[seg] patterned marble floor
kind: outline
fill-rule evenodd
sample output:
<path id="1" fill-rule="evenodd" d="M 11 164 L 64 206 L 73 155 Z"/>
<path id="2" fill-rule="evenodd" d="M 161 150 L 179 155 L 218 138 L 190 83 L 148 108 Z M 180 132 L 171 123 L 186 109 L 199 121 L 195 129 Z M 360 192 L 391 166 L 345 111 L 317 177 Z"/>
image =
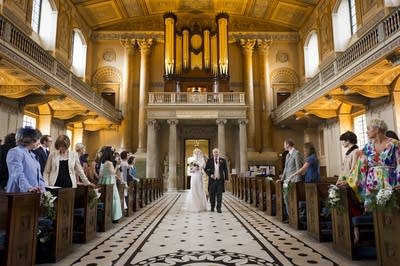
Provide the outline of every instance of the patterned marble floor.
<path id="1" fill-rule="evenodd" d="M 351 261 L 332 251 L 330 243 L 319 243 L 310 238 L 305 232 L 295 230 L 260 211 L 237 199 L 229 193 L 224 193 L 224 204 L 222 213 L 213 212 L 191 213 L 186 209 L 186 192 L 172 192 L 164 195 L 163 197 L 142 209 L 133 216 L 113 226 L 112 230 L 99 234 L 96 239 L 85 245 L 74 245 L 74 253 L 54 265 L 149 265 L 153 266 L 186 265 L 207 266 L 232 265 L 375 265 L 375 261 Z"/>

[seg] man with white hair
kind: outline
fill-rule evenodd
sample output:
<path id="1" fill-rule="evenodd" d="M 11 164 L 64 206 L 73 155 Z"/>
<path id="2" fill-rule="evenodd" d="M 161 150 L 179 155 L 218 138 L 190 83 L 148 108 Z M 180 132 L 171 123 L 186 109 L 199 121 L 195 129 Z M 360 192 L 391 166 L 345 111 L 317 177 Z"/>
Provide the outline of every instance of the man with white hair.
<path id="1" fill-rule="evenodd" d="M 209 177 L 209 181 L 208 186 L 210 203 L 212 213 L 216 207 L 218 213 L 221 213 L 222 198 L 222 194 L 225 190 L 225 182 L 228 181 L 228 169 L 226 160 L 219 155 L 220 152 L 218 148 L 213 148 L 213 156 L 207 160 L 205 171 Z"/>

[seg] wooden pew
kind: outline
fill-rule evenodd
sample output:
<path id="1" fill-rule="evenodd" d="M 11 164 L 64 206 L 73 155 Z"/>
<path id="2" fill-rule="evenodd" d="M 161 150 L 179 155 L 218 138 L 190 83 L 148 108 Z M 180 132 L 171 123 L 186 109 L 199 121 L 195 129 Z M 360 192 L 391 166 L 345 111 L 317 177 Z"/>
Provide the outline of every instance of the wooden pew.
<path id="1" fill-rule="evenodd" d="M 265 201 L 266 203 L 266 212 L 268 215 L 275 216 L 276 214 L 276 196 L 275 189 L 276 185 L 274 180 L 269 180 L 267 179 L 265 184 L 266 192 L 265 191 L 266 197 Z"/>
<path id="2" fill-rule="evenodd" d="M 243 177 L 239 176 L 238 179 L 238 195 L 239 199 L 243 200 L 244 198 L 244 181 Z"/>
<path id="3" fill-rule="evenodd" d="M 140 178 L 138 185 L 138 191 L 139 207 L 142 208 L 145 206 L 144 196 L 145 194 L 145 178 Z"/>
<path id="4" fill-rule="evenodd" d="M 127 187 L 128 186 L 126 199 L 127 205 L 127 209 L 126 214 L 128 217 L 133 215 L 133 212 L 136 211 L 135 206 L 136 203 L 135 194 L 134 182 L 132 181 L 128 181 Z"/>
<path id="5" fill-rule="evenodd" d="M 257 189 L 258 187 L 257 194 L 258 195 L 257 198 L 258 203 L 257 205 L 260 211 L 266 211 L 266 177 L 258 177 L 257 180 Z"/>
<path id="6" fill-rule="evenodd" d="M 400 265 L 400 258 L 399 254 L 400 242 L 400 211 L 398 208 L 397 210 L 385 211 L 380 210 L 373 212 L 374 222 L 375 236 L 377 252 L 377 259 L 378 265 L 385 266 L 395 266 Z M 397 192 L 397 199 L 400 199 L 400 192 Z"/>
<path id="7" fill-rule="evenodd" d="M 102 184 L 104 185 L 100 185 L 100 191 L 101 195 L 99 201 L 97 209 L 97 231 L 100 232 L 104 232 L 110 229 L 111 228 L 112 220 L 112 212 L 113 190 L 113 184 L 108 184 L 106 185 Z"/>
<path id="8" fill-rule="evenodd" d="M 282 182 L 276 183 L 275 181 L 275 191 L 276 199 L 275 197 L 276 213 L 276 217 L 277 217 L 279 221 L 284 221 L 285 217 L 284 206 L 283 191 Z"/>
<path id="9" fill-rule="evenodd" d="M 231 180 L 232 188 L 232 195 L 237 197 L 237 189 L 236 184 L 237 186 L 236 180 L 237 182 L 236 177 L 236 175 L 231 175 L 230 180 Z"/>
<path id="10" fill-rule="evenodd" d="M 256 178 L 254 177 L 250 177 L 250 201 L 249 203 L 253 206 L 255 207 L 256 205 L 256 197 L 257 193 L 256 186 Z"/>
<path id="11" fill-rule="evenodd" d="M 0 247 L 0 265 L 12 266 L 29 265 L 35 265 L 37 233 L 37 220 L 39 211 L 40 199 L 40 193 L 8 193 L 0 192 L 0 233 L 4 239 L 4 245 Z"/>
<path id="12" fill-rule="evenodd" d="M 250 177 L 244 177 L 245 183 L 245 202 L 250 203 L 251 201 L 251 186 Z"/>
<path id="13" fill-rule="evenodd" d="M 335 209 L 332 209 L 332 220 L 333 248 L 338 252 L 352 259 L 361 259 L 361 253 L 366 254 L 364 253 L 370 254 L 370 258 L 374 258 L 375 248 L 369 248 L 366 253 L 365 251 L 367 247 L 363 246 L 362 247 L 358 247 L 354 245 L 354 228 L 352 223 L 351 210 L 351 189 L 347 188 L 341 189 L 339 191 L 344 210 L 341 212 Z M 360 244 L 362 241 L 361 231 L 360 234 Z"/>
<path id="14" fill-rule="evenodd" d="M 300 217 L 299 207 L 299 203 L 300 201 L 305 202 L 305 192 L 304 183 L 300 182 L 296 183 L 292 183 L 290 186 L 288 194 L 289 210 L 289 222 L 290 226 L 296 229 L 302 229 L 302 230 L 306 229 L 301 226 Z M 305 212 L 304 215 L 306 215 Z"/>
<path id="15" fill-rule="evenodd" d="M 93 200 L 91 201 L 90 194 L 93 189 L 87 186 L 78 186 L 75 191 L 74 211 L 73 232 L 73 242 L 78 243 L 86 243 L 91 240 L 96 236 L 97 216 L 97 201 Z"/>
<path id="16" fill-rule="evenodd" d="M 325 202 L 327 199 L 329 186 L 333 183 L 306 183 L 305 186 L 306 201 L 307 211 L 307 230 L 310 235 L 314 238 L 319 241 L 331 241 L 332 237 L 331 216 L 325 217 L 320 215 Z M 328 228 L 330 223 L 330 229 Z"/>
<path id="17" fill-rule="evenodd" d="M 55 217 L 53 224 L 54 228 L 50 240 L 44 243 L 38 240 L 37 248 L 36 263 L 49 263 L 56 262 L 72 253 L 73 248 L 72 244 L 73 232 L 73 227 L 75 192 L 75 188 L 45 188 L 58 198 L 54 201 Z"/>

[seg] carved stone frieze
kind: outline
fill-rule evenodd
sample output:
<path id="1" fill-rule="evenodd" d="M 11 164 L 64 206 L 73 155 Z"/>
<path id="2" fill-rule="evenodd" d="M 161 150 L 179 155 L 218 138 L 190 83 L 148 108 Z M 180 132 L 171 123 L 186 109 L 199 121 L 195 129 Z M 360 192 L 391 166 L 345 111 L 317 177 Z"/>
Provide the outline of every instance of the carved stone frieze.
<path id="1" fill-rule="evenodd" d="M 284 83 L 289 84 L 298 84 L 299 80 L 297 75 L 295 71 L 293 69 L 289 68 L 281 68 L 274 70 L 271 74 L 271 83 L 274 84 Z"/>

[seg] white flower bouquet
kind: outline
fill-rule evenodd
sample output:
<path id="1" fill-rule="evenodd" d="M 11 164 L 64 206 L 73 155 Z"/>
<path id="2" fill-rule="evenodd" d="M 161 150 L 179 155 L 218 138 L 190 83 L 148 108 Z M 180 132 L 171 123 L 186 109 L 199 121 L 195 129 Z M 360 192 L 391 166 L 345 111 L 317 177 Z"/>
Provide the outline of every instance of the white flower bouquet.
<path id="1" fill-rule="evenodd" d="M 399 209 L 399 207 L 397 195 L 391 187 L 387 187 L 389 188 L 384 188 L 380 189 L 376 195 L 375 199 L 372 198 L 371 204 L 371 209 L 377 209 L 385 211 L 389 211 L 393 209 Z"/>
<path id="2" fill-rule="evenodd" d="M 50 191 L 45 191 L 45 192 L 41 194 L 41 199 L 40 204 L 45 210 L 45 215 L 52 220 L 54 220 L 55 216 L 54 201 L 55 201 L 57 197 L 53 195 Z"/>
<path id="3" fill-rule="evenodd" d="M 326 206 L 331 209 L 335 209 L 341 212 L 344 210 L 344 207 L 342 203 L 339 191 L 339 187 L 333 184 L 332 183 L 329 187 L 328 192 L 328 196 Z"/>

